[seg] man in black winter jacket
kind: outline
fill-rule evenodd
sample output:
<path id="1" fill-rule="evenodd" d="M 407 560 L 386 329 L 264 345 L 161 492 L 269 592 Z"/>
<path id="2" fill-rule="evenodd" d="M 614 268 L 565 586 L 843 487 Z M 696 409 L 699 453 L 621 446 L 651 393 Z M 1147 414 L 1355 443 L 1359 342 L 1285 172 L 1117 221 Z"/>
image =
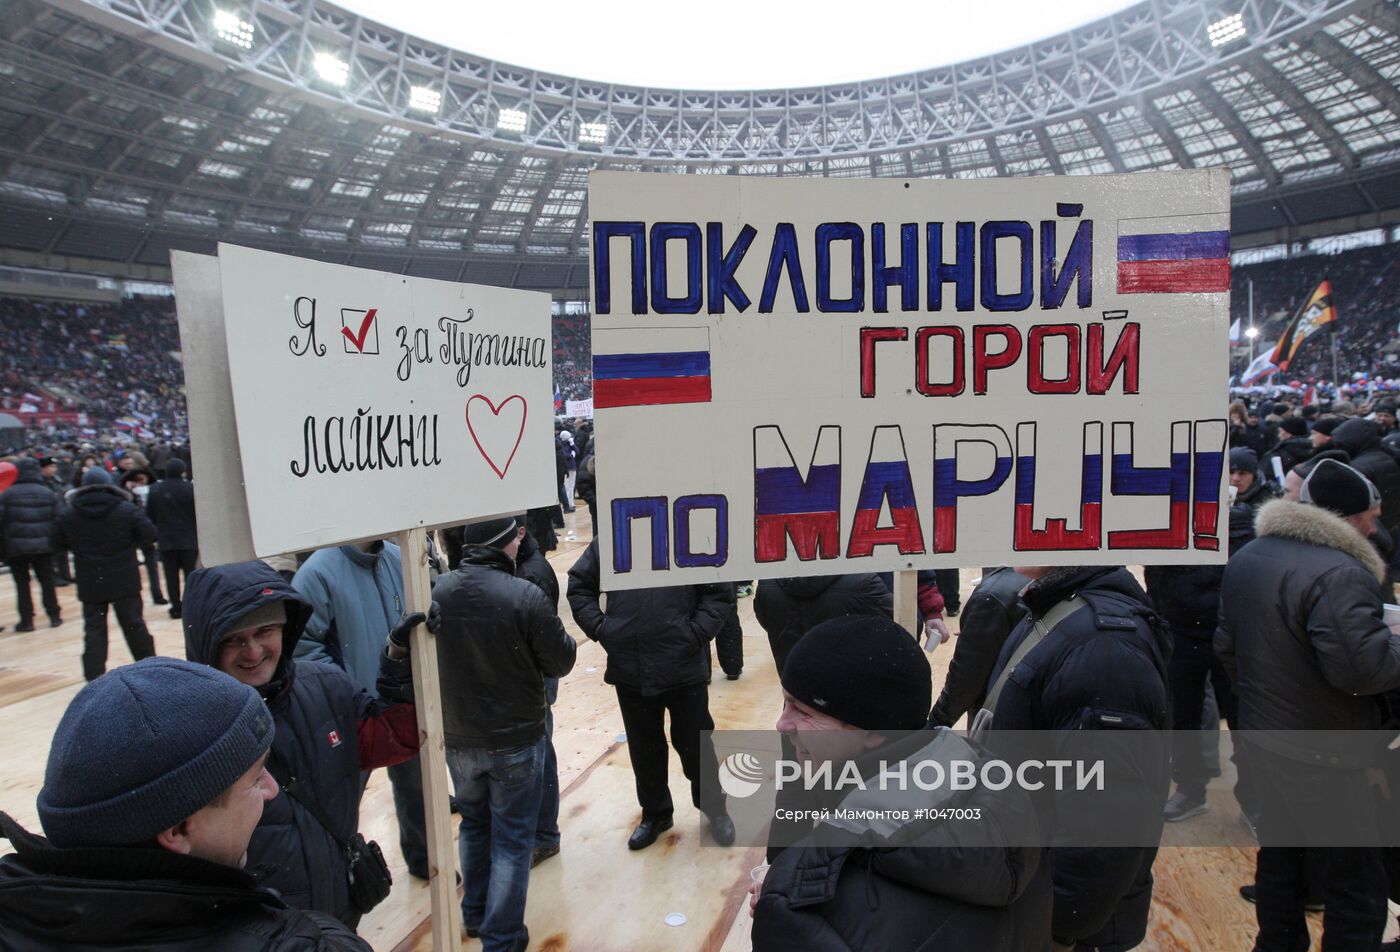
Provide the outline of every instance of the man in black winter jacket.
<path id="1" fill-rule="evenodd" d="M 1120 567 L 1039 567 L 1016 568 L 1032 581 L 1021 594 L 1029 611 L 1008 638 L 993 676 L 988 702 L 995 731 L 1164 730 L 1168 729 L 1167 666 L 1171 636 L 1132 574 Z M 1051 796 L 1043 823 L 1055 845 L 1047 851 L 1055 893 L 1052 930 L 1057 947 L 1119 952 L 1136 947 L 1144 940 L 1153 887 L 1152 869 L 1157 847 L 1102 847 L 1081 845 L 1097 841 L 1099 817 L 1079 808 L 1082 803 L 1071 790 Z M 1136 762 L 1127 764 L 1133 801 L 1121 804 L 1122 816 L 1154 843 L 1159 839 L 1169 784 L 1168 757 L 1146 741 Z"/>
<path id="2" fill-rule="evenodd" d="M 1173 747 L 1172 770 L 1178 788 L 1166 804 L 1164 816 L 1168 822 L 1179 822 L 1207 812 L 1206 791 L 1208 779 L 1200 731 L 1207 678 L 1213 689 L 1217 710 L 1232 730 L 1239 730 L 1237 701 L 1229 677 L 1211 646 L 1219 614 L 1223 566 L 1194 565 L 1190 566 L 1147 566 L 1144 572 L 1147 590 L 1158 613 L 1170 624 L 1173 640 L 1169 671 L 1172 710 Z M 1254 538 L 1252 524 L 1257 505 L 1272 499 L 1275 491 L 1258 476 L 1257 459 L 1248 447 L 1230 450 L 1230 481 L 1237 491 L 1236 502 L 1229 515 L 1229 552 L 1232 557 Z M 1246 816 L 1253 816 L 1253 803 L 1243 771 L 1234 791 Z M 1218 744 L 1218 723 L 1204 735 L 1208 743 Z"/>
<path id="3" fill-rule="evenodd" d="M 90 682 L 105 672 L 108 652 L 107 608 L 112 607 L 134 660 L 140 660 L 155 654 L 154 642 L 144 622 L 137 548 L 153 543 L 156 531 L 142 510 L 131 501 L 131 495 L 113 484 L 112 477 L 98 465 L 84 473 L 82 486 L 66 494 L 67 506 L 54 524 L 52 544 L 73 551 L 78 597 L 83 606 L 85 643 L 82 661 L 85 678 Z"/>
<path id="4" fill-rule="evenodd" d="M 37 810 L 48 839 L 27 832 L 2 813 L 0 831 L 17 852 L 0 860 L 0 946 L 10 952 L 67 952 L 102 949 L 153 952 L 367 952 L 371 947 L 335 919 L 287 907 L 279 896 L 259 887 L 244 869 L 250 837 L 267 804 L 283 800 L 265 765 L 274 736 L 273 720 L 256 691 L 221 673 L 178 659 L 152 658 L 120 669 L 88 685 L 73 699 L 55 732 Z"/>
<path id="5" fill-rule="evenodd" d="M 608 657 L 604 681 L 614 686 L 623 718 L 642 817 L 627 844 L 631 850 L 645 849 L 673 825 L 673 804 L 667 781 L 666 713 L 671 717 L 671 740 L 691 785 L 692 801 L 708 818 L 712 837 L 721 845 L 733 844 L 735 831 L 718 784 L 718 770 L 711 748 L 702 749 L 702 732 L 715 729 L 708 707 L 709 643 L 722 629 L 734 589 L 728 584 L 673 586 L 608 593 L 607 612 L 602 611 L 598 546 L 595 538 L 569 572 L 567 596 L 574 619 L 585 634 L 602 645 Z"/>
<path id="6" fill-rule="evenodd" d="M 1369 480 L 1380 495 L 1382 508 L 1380 522 L 1393 539 L 1400 528 L 1400 466 L 1381 445 L 1380 429 L 1375 422 L 1361 418 L 1353 418 L 1340 425 L 1333 431 L 1331 448 L 1345 451 L 1350 457 L 1349 464 Z"/>
<path id="7" fill-rule="evenodd" d="M 1256 884 L 1259 931 L 1255 949 L 1284 952 L 1307 949 L 1310 941 L 1302 903 L 1305 877 L 1303 845 L 1328 847 L 1328 837 L 1311 838 L 1309 831 L 1327 820 L 1326 810 L 1315 803 L 1317 791 L 1326 789 L 1335 803 L 1347 802 L 1346 819 L 1353 824 L 1375 824 L 1375 807 L 1365 771 L 1377 763 L 1369 732 L 1384 726 L 1376 696 L 1400 686 L 1400 640 L 1385 624 L 1382 611 L 1386 566 L 1368 540 L 1382 504 L 1378 492 L 1358 470 L 1329 458 L 1315 466 L 1302 484 L 1298 502 L 1278 500 L 1263 507 L 1256 522 L 1257 539 L 1231 560 L 1225 572 L 1215 650 L 1237 688 L 1240 727 L 1249 732 L 1246 765 L 1261 796 Z M 1376 949 L 1385 926 L 1387 882 L 1379 851 L 1373 848 L 1323 848 L 1324 948 Z M 1314 732 L 1330 731 L 1328 743 L 1319 746 Z"/>
<path id="8" fill-rule="evenodd" d="M 1315 451 L 1306 422 L 1300 417 L 1289 417 L 1280 423 L 1278 432 L 1279 442 L 1262 457 L 1259 468 L 1262 472 L 1262 478 L 1277 483 L 1282 481 L 1278 479 L 1273 462 L 1274 457 L 1279 459 L 1281 472 L 1285 475 L 1295 466 L 1311 457 Z"/>
<path id="9" fill-rule="evenodd" d="M 892 614 L 892 596 L 879 576 L 871 573 L 853 573 L 845 575 L 807 576 L 760 581 L 754 603 L 755 616 L 766 632 L 777 669 L 781 676 L 789 652 L 808 631 L 826 620 L 851 615 L 890 618 Z"/>
<path id="10" fill-rule="evenodd" d="M 25 457 L 15 462 L 18 474 L 14 485 L 0 493 L 0 554 L 9 566 L 16 587 L 18 618 L 17 633 L 34 631 L 33 618 L 34 608 L 30 584 L 31 571 L 39 583 L 43 603 L 53 628 L 61 624 L 61 614 L 54 583 L 51 534 L 60 510 L 59 498 L 45 485 L 40 465 L 36 459 Z"/>
<path id="11" fill-rule="evenodd" d="M 853 573 L 845 575 L 811 576 L 764 580 L 759 583 L 754 602 L 755 615 L 767 636 L 780 678 L 790 652 L 808 632 L 823 622 L 849 616 L 890 619 L 893 611 L 892 595 L 879 574 Z M 780 843 L 793 838 L 786 833 L 797 827 L 797 821 L 787 819 L 812 806 L 805 792 L 797 785 L 786 785 L 776 791 L 775 816 L 772 822 L 768 855 L 770 862 L 782 851 Z M 779 738 L 783 759 L 794 759 L 796 755 L 788 735 Z"/>
<path id="12" fill-rule="evenodd" d="M 1043 952 L 1050 942 L 1051 885 L 1042 854 L 1034 808 L 1025 793 L 1016 788 L 958 793 L 878 780 L 900 768 L 906 777 L 932 762 L 946 768 L 950 761 L 979 762 L 982 753 L 952 731 L 922 731 L 931 696 L 929 663 L 912 635 L 887 618 L 846 616 L 818 624 L 793 647 L 782 675 L 784 707 L 777 726 L 804 767 L 844 778 L 853 767 L 866 784 L 815 784 L 815 815 L 822 816 L 776 857 L 762 882 L 751 890 L 754 952 L 909 952 L 934 949 L 961 952 Z M 930 808 L 973 811 L 995 820 L 995 824 L 871 819 L 902 810 L 917 818 Z"/>
<path id="13" fill-rule="evenodd" d="M 354 929 L 363 911 L 354 907 L 350 898 L 344 844 L 358 833 L 362 773 L 414 758 L 419 745 L 408 652 L 408 632 L 426 617 L 420 613 L 402 616 L 381 652 L 377 699 L 362 689 L 341 668 L 322 662 L 294 660 L 294 649 L 313 610 L 278 572 L 260 560 L 198 570 L 190 578 L 184 622 L 187 659 L 216 668 L 258 691 L 275 721 L 276 736 L 266 765 L 285 793 L 265 809 L 248 847 L 248 869 L 263 886 L 274 890 L 291 906 L 327 913 Z M 325 827 L 317 812 L 332 823 Z"/>
<path id="14" fill-rule="evenodd" d="M 1006 639 L 1026 612 L 1019 593 L 1031 581 L 1009 567 L 992 567 L 984 570 L 981 582 L 969 598 L 963 614 L 953 657 L 950 662 L 943 688 L 929 718 L 931 725 L 951 727 L 967 712 L 974 714 L 983 706 L 991 675 Z"/>
<path id="15" fill-rule="evenodd" d="M 182 616 L 181 572 L 187 582 L 198 561 L 198 541 L 193 484 L 185 478 L 188 468 L 182 460 L 173 457 L 166 465 L 164 477 L 151 488 L 146 503 L 146 513 L 156 527 L 160 561 L 163 566 L 167 592 L 170 602 L 169 614 L 174 619 Z"/>
<path id="16" fill-rule="evenodd" d="M 538 586 L 515 576 L 520 527 L 512 516 L 466 526 L 461 565 L 437 579 L 432 598 L 443 616 L 437 644 L 442 677 L 447 758 L 461 824 L 459 843 L 465 889 L 462 902 L 463 920 L 469 935 L 480 935 L 485 952 L 519 952 L 529 944 L 524 912 L 540 807 L 548 709 L 544 678 L 566 676 L 576 660 L 576 646 Z"/>
<path id="17" fill-rule="evenodd" d="M 560 852 L 561 834 L 558 826 L 559 792 L 557 754 L 553 744 L 553 720 L 552 707 L 558 697 L 559 677 L 545 677 L 547 710 L 545 729 L 545 750 L 542 774 L 542 790 L 532 857 L 532 868 Z M 557 617 L 560 592 L 558 580 L 553 568 L 528 531 L 522 520 L 517 517 L 519 546 L 516 556 L 516 576 L 532 583 L 544 594 L 552 611 Z"/>

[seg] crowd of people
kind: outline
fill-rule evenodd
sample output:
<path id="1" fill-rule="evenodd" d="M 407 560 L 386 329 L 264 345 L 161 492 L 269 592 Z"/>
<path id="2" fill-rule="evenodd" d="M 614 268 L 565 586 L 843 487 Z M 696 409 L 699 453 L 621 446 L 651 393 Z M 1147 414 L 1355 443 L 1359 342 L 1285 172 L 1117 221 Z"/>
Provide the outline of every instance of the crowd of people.
<path id="1" fill-rule="evenodd" d="M 1223 566 L 1150 566 L 1139 577 L 1124 566 L 988 566 L 963 604 L 956 571 L 919 572 L 916 632 L 894 624 L 891 577 L 863 573 L 605 592 L 596 540 L 575 557 L 563 591 L 547 557 L 578 500 L 587 505 L 596 533 L 595 440 L 589 422 L 556 424 L 557 505 L 447 530 L 431 546 L 432 610 L 406 613 L 401 552 L 380 539 L 240 564 L 201 567 L 174 321 L 167 301 L 63 305 L 0 299 L 0 398 L 21 400 L 38 390 L 111 425 L 134 414 L 156 439 L 105 444 L 55 427 L 11 460 L 14 484 L 0 494 L 0 552 L 16 586 L 15 632 L 63 624 L 58 589 L 73 584 L 84 615 L 83 687 L 56 727 L 38 801 L 42 837 L 0 814 L 0 830 L 16 852 L 0 860 L 0 947 L 65 948 L 367 950 L 356 926 L 388 894 L 389 870 L 379 846 L 359 834 L 359 806 L 369 772 L 384 767 L 393 793 L 401 853 L 412 877 L 430 876 L 409 635 L 421 624 L 437 636 L 446 747 L 458 836 L 464 934 L 492 952 L 529 948 L 524 916 L 532 869 L 561 853 L 560 798 L 553 706 L 579 652 L 563 618 L 601 647 L 626 736 L 639 817 L 625 845 L 645 851 L 678 821 L 666 765 L 674 748 L 708 840 L 733 846 L 737 833 L 710 743 L 712 678 L 740 679 L 745 663 L 737 599 L 753 594 L 781 687 L 780 736 L 785 758 L 871 778 L 896 765 L 953 757 L 986 764 L 999 738 L 1017 732 L 1136 731 L 1170 738 L 1160 763 L 1146 756 L 1116 814 L 1151 834 L 1134 845 L 1088 845 L 1090 819 L 1057 792 L 974 787 L 939 804 L 997 817 L 978 839 L 932 816 L 894 831 L 871 819 L 834 827 L 821 812 L 862 803 L 845 790 L 778 791 L 791 816 L 772 825 L 766 868 L 749 891 L 754 949 L 1131 950 L 1146 938 L 1160 831 L 1208 813 L 1222 719 L 1236 735 L 1234 796 L 1261 849 L 1240 900 L 1256 903 L 1258 950 L 1301 952 L 1309 943 L 1305 911 L 1324 909 L 1324 949 L 1381 950 L 1389 899 L 1400 899 L 1400 851 L 1384 846 L 1394 810 L 1373 780 L 1400 776 L 1388 752 L 1352 739 L 1400 724 L 1400 640 L 1384 614 L 1400 567 L 1400 437 L 1396 403 L 1384 394 L 1289 388 L 1244 393 L 1229 409 L 1229 561 Z M 1383 301 L 1396 279 L 1394 258 L 1367 250 L 1340 257 L 1331 276 L 1350 329 L 1341 351 L 1360 367 L 1393 335 Z M 555 318 L 556 388 L 570 400 L 590 393 L 586 317 Z M 183 624 L 184 659 L 159 657 L 144 618 L 148 599 Z M 1375 836 L 1338 846 L 1316 819 L 1319 791 L 1342 798 L 1347 823 Z M 1264 264 L 1279 292 L 1255 306 L 1284 316 L 1316 277 Z M 945 681 L 935 686 L 927 652 L 949 638 L 945 617 L 962 616 Z M 107 672 L 109 608 L 135 662 Z"/>

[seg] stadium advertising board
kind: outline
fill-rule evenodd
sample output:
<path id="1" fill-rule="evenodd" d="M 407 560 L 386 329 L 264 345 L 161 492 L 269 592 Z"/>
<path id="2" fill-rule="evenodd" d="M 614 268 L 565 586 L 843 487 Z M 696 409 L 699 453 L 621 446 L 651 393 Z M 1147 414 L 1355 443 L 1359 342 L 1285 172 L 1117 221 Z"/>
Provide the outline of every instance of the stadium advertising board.
<path id="1" fill-rule="evenodd" d="M 402 530 L 454 524 L 556 502 L 553 442 L 550 298 L 544 294 L 408 277 L 221 245 L 218 256 L 229 381 L 253 548 L 258 557 L 386 536 Z"/>
<path id="2" fill-rule="evenodd" d="M 621 589 L 710 580 L 1008 564 L 1220 563 L 1224 561 L 1230 176 L 1225 169 L 1109 176 L 937 181 L 781 179 L 595 172 L 590 177 L 592 324 L 600 545 L 607 586 Z"/>

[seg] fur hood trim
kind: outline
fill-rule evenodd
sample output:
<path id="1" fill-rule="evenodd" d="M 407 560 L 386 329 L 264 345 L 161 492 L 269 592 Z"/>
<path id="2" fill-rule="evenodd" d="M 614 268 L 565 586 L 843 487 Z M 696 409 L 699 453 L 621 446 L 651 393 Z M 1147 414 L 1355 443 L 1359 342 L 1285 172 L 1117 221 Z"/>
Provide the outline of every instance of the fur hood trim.
<path id="1" fill-rule="evenodd" d="M 1256 536 L 1284 538 L 1338 550 L 1355 558 L 1384 586 L 1388 577 L 1387 569 L 1375 548 L 1341 517 L 1317 506 L 1284 500 L 1275 500 L 1264 505 L 1259 511 L 1256 524 Z"/>

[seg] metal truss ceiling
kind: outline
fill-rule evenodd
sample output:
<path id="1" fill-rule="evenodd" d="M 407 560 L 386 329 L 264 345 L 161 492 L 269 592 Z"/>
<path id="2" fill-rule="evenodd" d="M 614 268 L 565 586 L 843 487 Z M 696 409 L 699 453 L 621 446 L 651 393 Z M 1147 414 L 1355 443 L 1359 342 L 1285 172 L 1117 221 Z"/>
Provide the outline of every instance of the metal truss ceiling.
<path id="1" fill-rule="evenodd" d="M 1086 27 L 990 57 L 915 74 L 809 89 L 727 92 L 662 90 L 597 83 L 491 62 L 382 27 L 319 0 L 221 2 L 255 26 L 251 50 L 215 41 L 210 0 L 0 0 L 0 246 L 163 266 L 170 246 L 202 248 L 222 239 L 423 275 L 565 291 L 586 288 L 586 175 L 593 168 L 714 174 L 929 177 L 1096 173 L 1229 165 L 1234 172 L 1237 232 L 1363 215 L 1400 206 L 1400 11 L 1395 0 L 1250 0 L 1225 8 L 1198 0 L 1152 0 Z M 1207 40 L 1208 23 L 1235 9 L 1242 11 L 1248 39 L 1216 49 Z M 347 64 L 347 83 L 339 88 L 316 78 L 311 63 L 327 52 Z M 442 98 L 435 116 L 410 110 L 410 89 L 431 88 Z M 511 134 L 496 127 L 505 109 L 525 113 L 525 131 Z"/>

